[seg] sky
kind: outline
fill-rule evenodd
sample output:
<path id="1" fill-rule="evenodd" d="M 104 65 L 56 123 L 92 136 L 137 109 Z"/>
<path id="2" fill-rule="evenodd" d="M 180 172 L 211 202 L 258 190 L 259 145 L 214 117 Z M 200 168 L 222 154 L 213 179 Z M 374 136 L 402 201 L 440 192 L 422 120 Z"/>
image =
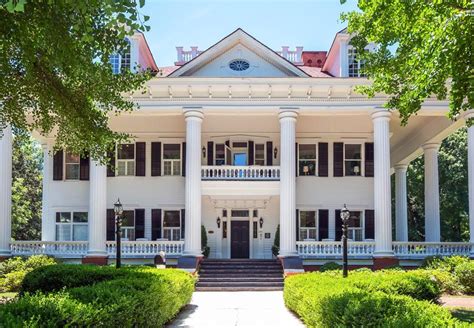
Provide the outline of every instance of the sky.
<path id="1" fill-rule="evenodd" d="M 145 35 L 158 66 L 172 66 L 176 60 L 176 46 L 183 46 L 185 50 L 190 50 L 190 46 L 198 46 L 200 50 L 204 50 L 235 30 L 240 27 L 263 43 L 275 50 L 280 50 L 282 46 L 289 46 L 291 50 L 298 46 L 303 46 L 305 50 L 329 50 L 334 37 L 335 33 L 346 26 L 340 19 L 340 13 L 357 10 L 356 0 L 348 0 L 346 4 L 341 5 L 339 0 L 193 0 L 146 0 L 145 6 L 139 12 L 150 17 L 149 25 L 152 29 Z"/>

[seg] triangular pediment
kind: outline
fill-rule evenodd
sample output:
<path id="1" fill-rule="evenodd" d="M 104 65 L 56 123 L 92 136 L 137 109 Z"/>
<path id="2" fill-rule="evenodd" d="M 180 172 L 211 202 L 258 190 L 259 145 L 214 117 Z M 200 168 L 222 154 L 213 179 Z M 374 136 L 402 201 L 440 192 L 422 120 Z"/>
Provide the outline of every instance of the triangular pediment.
<path id="1" fill-rule="evenodd" d="M 309 77 L 306 73 L 290 62 L 251 36 L 241 29 L 238 29 L 209 48 L 201 54 L 172 73 L 169 77 L 189 76 L 196 77 Z"/>

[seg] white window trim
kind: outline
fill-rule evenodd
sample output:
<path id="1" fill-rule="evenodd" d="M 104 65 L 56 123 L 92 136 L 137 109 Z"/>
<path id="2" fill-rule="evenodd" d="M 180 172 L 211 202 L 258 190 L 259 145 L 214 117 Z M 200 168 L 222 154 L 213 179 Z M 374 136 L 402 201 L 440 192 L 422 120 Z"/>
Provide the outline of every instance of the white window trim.
<path id="1" fill-rule="evenodd" d="M 348 77 L 355 78 L 366 77 L 366 75 L 361 73 L 361 69 L 363 66 L 360 60 L 357 60 L 357 75 L 355 75 L 351 76 L 350 69 L 349 67 L 351 63 L 350 59 L 351 55 L 352 54 L 350 54 L 352 50 L 356 50 L 356 48 L 350 45 L 347 45 L 347 71 Z M 371 51 L 367 48 L 365 48 L 366 51 Z"/>
<path id="2" fill-rule="evenodd" d="M 118 177 L 131 177 L 136 176 L 136 142 L 130 142 L 132 143 L 117 144 L 116 146 L 115 159 L 115 176 Z M 122 145 L 126 145 L 127 144 L 133 144 L 134 146 L 134 158 L 132 159 L 118 159 L 118 147 Z M 133 174 L 128 175 L 128 174 L 123 175 L 119 175 L 118 172 L 118 165 L 119 161 L 124 162 L 126 162 L 126 168 L 125 172 L 129 171 L 128 170 L 128 163 L 133 161 L 134 165 L 134 170 Z"/>
<path id="3" fill-rule="evenodd" d="M 58 238 L 56 228 L 59 225 L 63 226 L 65 225 L 69 225 L 70 227 L 70 232 L 71 240 L 69 241 L 73 241 L 74 234 L 73 226 L 75 225 L 84 226 L 88 227 L 89 223 L 89 214 L 87 209 L 83 210 L 81 209 L 77 210 L 65 209 L 64 210 L 60 209 L 55 209 L 54 212 L 55 233 L 55 241 L 59 241 Z M 67 223 L 56 222 L 56 217 L 57 213 L 70 213 L 71 217 L 71 222 Z M 82 222 L 80 222 L 74 223 L 73 219 L 74 215 L 74 213 L 79 213 L 77 212 L 87 213 L 87 219 L 88 219 L 86 223 Z"/>
<path id="4" fill-rule="evenodd" d="M 175 177 L 182 176 L 182 163 L 183 155 L 182 142 L 174 141 L 163 141 L 161 144 L 161 152 L 162 156 L 161 161 L 161 168 L 162 176 L 167 177 Z M 176 159 L 165 159 L 164 156 L 164 149 L 165 145 L 174 145 L 176 144 L 180 145 L 179 146 L 179 152 L 180 156 L 179 160 Z M 165 162 L 171 162 L 171 170 L 172 174 L 165 174 L 164 165 L 165 167 Z M 179 174 L 173 174 L 173 168 L 176 162 L 177 162 L 179 161 Z"/>
<path id="5" fill-rule="evenodd" d="M 163 241 L 165 239 L 169 241 L 175 241 L 165 238 L 164 235 L 165 229 L 171 231 L 171 236 L 173 236 L 173 230 L 179 230 L 179 236 L 180 236 L 179 240 L 184 240 L 184 236 L 181 235 L 182 219 L 182 209 L 184 208 L 162 208 L 161 215 L 161 225 L 162 237 Z M 179 227 L 171 227 L 173 228 L 168 227 L 164 227 L 165 212 L 167 212 L 168 211 L 177 211 L 179 214 Z"/>
<path id="6" fill-rule="evenodd" d="M 346 177 L 365 177 L 365 143 L 360 141 L 343 141 L 343 176 Z M 346 175 L 346 149 L 346 145 L 360 145 L 361 147 L 360 170 L 360 174 L 358 175 Z M 347 161 L 356 161 L 356 159 L 348 159 Z"/>
<path id="7" fill-rule="evenodd" d="M 298 146 L 297 153 L 298 164 L 296 169 L 298 174 L 298 177 L 318 177 L 319 175 L 318 165 L 319 155 L 319 142 L 313 141 L 306 141 L 302 142 L 298 142 Z M 301 160 L 300 157 L 300 145 L 314 145 L 315 147 L 315 154 L 316 158 L 314 159 L 315 163 L 315 175 L 307 175 L 301 174 L 299 169 L 300 165 L 299 165 Z M 329 154 L 328 152 L 328 156 L 329 158 Z"/>
<path id="8" fill-rule="evenodd" d="M 268 165 L 266 165 L 267 161 L 267 146 L 266 142 L 260 142 L 254 141 L 254 165 L 252 166 L 261 166 L 263 167 Z M 256 163 L 257 159 L 256 157 L 257 151 L 256 146 L 257 148 L 257 144 L 259 145 L 263 145 L 263 159 L 264 164 L 262 165 L 257 165 Z M 261 160 L 263 160 L 262 159 L 258 159 Z"/>
<path id="9" fill-rule="evenodd" d="M 80 181 L 80 175 L 81 175 L 80 171 L 81 159 L 79 155 L 79 162 L 77 163 L 67 163 L 66 160 L 67 156 L 66 155 L 68 151 L 64 149 L 63 154 L 63 170 L 64 174 L 63 181 L 74 181 L 72 182 Z M 78 165 L 79 167 L 79 173 L 77 178 L 75 179 L 68 179 L 67 176 L 67 168 L 68 164 L 71 165 Z"/>
<path id="10" fill-rule="evenodd" d="M 213 162 L 213 166 L 225 166 L 227 162 L 227 147 L 225 143 L 225 141 L 221 142 L 220 141 L 218 142 L 214 142 L 213 145 L 213 156 L 214 154 Z M 218 143 L 220 146 L 220 144 L 224 145 L 224 165 L 217 165 L 217 147 Z"/>
<path id="11" fill-rule="evenodd" d="M 351 238 L 353 234 L 349 235 L 351 231 L 357 230 L 361 230 L 361 237 L 362 235 L 361 241 L 365 241 L 365 210 L 363 209 L 350 209 L 351 212 L 359 212 L 361 213 L 360 218 L 361 223 L 361 227 L 356 229 L 349 226 L 348 229 L 348 239 L 354 241 L 356 241 L 355 240 Z"/>
<path id="12" fill-rule="evenodd" d="M 306 238 L 305 240 L 300 240 L 302 241 L 309 240 L 313 241 L 316 240 L 316 241 L 320 240 L 319 233 L 319 209 L 311 208 L 298 208 L 298 236 L 300 239 L 301 235 L 301 231 L 306 229 L 306 236 L 309 236 L 308 235 L 309 230 L 315 230 L 315 239 Z M 306 227 L 302 227 L 301 224 L 301 212 L 309 212 L 314 210 L 315 214 L 315 226 L 314 228 Z"/>

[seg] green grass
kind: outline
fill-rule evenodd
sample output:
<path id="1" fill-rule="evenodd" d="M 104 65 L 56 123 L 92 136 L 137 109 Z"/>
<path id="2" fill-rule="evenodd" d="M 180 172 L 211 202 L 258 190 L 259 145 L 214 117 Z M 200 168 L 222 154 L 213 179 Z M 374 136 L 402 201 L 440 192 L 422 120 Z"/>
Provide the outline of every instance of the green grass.
<path id="1" fill-rule="evenodd" d="M 457 319 L 464 322 L 470 323 L 474 323 L 474 309 L 464 308 L 460 307 L 458 308 L 450 308 L 451 314 Z"/>

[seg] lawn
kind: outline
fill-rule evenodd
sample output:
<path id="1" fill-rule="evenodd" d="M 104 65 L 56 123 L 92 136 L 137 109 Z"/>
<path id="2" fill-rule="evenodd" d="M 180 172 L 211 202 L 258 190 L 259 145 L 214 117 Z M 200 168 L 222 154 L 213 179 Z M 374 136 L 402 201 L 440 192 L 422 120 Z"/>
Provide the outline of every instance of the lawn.
<path id="1" fill-rule="evenodd" d="M 452 315 L 452 316 L 461 321 L 469 323 L 474 323 L 474 309 L 472 308 L 464 308 L 460 307 L 458 308 L 451 308 L 449 309 Z"/>

